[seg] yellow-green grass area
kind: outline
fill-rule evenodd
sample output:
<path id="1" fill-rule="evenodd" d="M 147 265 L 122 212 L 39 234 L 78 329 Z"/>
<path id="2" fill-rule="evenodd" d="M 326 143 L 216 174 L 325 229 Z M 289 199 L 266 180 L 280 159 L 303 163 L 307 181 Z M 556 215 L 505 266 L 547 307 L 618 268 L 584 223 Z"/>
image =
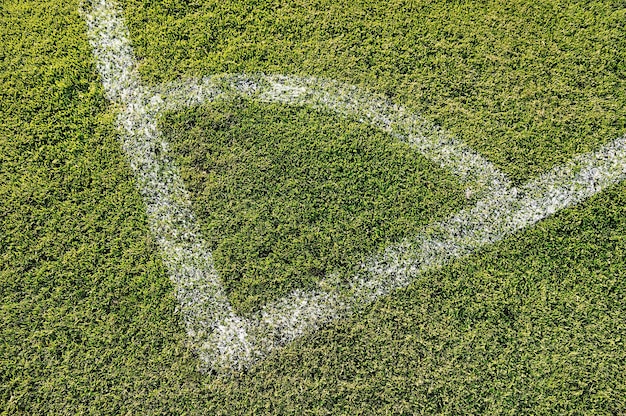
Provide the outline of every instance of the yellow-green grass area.
<path id="1" fill-rule="evenodd" d="M 176 310 L 176 297 L 147 226 L 145 210 L 115 133 L 115 107 L 105 100 L 76 2 L 4 0 L 0 8 L 0 408 L 6 414 L 622 414 L 626 408 L 626 183 L 616 186 L 477 253 L 419 277 L 413 284 L 278 350 L 246 372 L 224 376 L 201 373 Z M 453 132 L 520 182 L 625 133 L 624 2 L 406 2 L 299 2 L 122 2 L 144 78 L 148 83 L 223 72 L 257 71 L 329 77 L 383 93 Z M 244 182 L 249 188 L 238 186 L 236 180 L 257 180 L 253 170 L 265 163 L 272 179 L 272 165 L 298 159 L 331 172 L 345 156 L 347 177 L 335 196 L 340 206 L 320 214 L 330 228 L 319 228 L 319 236 L 333 236 L 334 214 L 346 209 L 361 212 L 381 235 L 369 240 L 356 235 L 345 237 L 343 248 L 355 241 L 354 259 L 468 203 L 453 180 L 399 143 L 354 121 L 306 108 L 291 108 L 248 102 L 214 104 L 166 115 L 161 121 L 209 239 L 211 226 L 235 229 L 224 257 L 259 247 L 240 237 L 230 217 L 218 224 L 202 206 L 228 203 L 210 198 L 211 183 L 226 187 L 232 198 L 251 192 L 253 199 L 230 200 L 234 219 L 267 220 L 251 208 L 280 201 L 278 190 L 301 190 L 300 184 L 278 189 L 277 182 Z M 241 310 L 255 309 L 276 292 L 291 290 L 289 279 L 268 284 L 274 288 L 246 295 L 234 285 L 228 289 Z M 331 249 L 328 264 L 337 269 L 351 265 Z M 379 196 L 377 178 L 389 181 L 390 194 Z M 311 190 L 324 189 L 327 177 L 312 177 Z M 356 189 L 359 200 L 349 200 L 356 182 L 371 186 Z M 368 151 L 350 155 L 351 142 Z M 266 199 L 256 193 L 257 185 L 267 186 Z M 396 204 L 403 196 L 420 204 Z M 260 265 L 262 256 L 240 264 Z M 276 220 L 291 218 L 279 211 Z"/>
<path id="2" fill-rule="evenodd" d="M 143 77 L 149 83 L 222 73 L 257 72 L 323 77 L 358 85 L 386 95 L 443 127 L 484 155 L 515 180 L 521 182 L 567 160 L 574 154 L 589 151 L 625 132 L 626 89 L 624 85 L 626 52 L 624 32 L 626 13 L 623 1 L 404 1 L 329 1 L 160 1 L 122 0 L 121 4 L 127 12 L 127 21 Z"/>

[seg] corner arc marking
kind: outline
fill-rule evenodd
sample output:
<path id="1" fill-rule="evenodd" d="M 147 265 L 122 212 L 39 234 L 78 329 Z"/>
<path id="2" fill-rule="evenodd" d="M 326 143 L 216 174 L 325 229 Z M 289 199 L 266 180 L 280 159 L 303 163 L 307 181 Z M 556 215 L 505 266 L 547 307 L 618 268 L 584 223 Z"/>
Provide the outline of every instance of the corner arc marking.
<path id="1" fill-rule="evenodd" d="M 89 38 L 107 97 L 121 108 L 117 120 L 122 143 L 146 206 L 151 231 L 155 236 L 176 291 L 182 315 L 192 344 L 196 346 L 206 366 L 218 370 L 241 369 L 262 358 L 272 350 L 348 312 L 355 307 L 409 284 L 418 274 L 506 237 L 623 180 L 626 176 L 626 137 L 619 138 L 593 152 L 578 156 L 518 188 L 511 187 L 509 180 L 488 161 L 464 144 L 422 118 L 397 105 L 352 86 L 322 79 L 279 75 L 222 75 L 152 87 L 145 86 L 141 83 L 126 27 L 116 7 L 108 0 L 92 0 L 80 8 L 87 22 Z M 307 105 L 344 115 L 355 116 L 411 144 L 418 151 L 458 176 L 470 188 L 474 187 L 481 196 L 476 205 L 429 226 L 416 236 L 391 247 L 359 267 L 359 272 L 341 286 L 321 286 L 317 291 L 296 291 L 281 300 L 267 305 L 249 318 L 236 315 L 225 293 L 211 255 L 202 237 L 185 188 L 177 168 L 168 155 L 167 146 L 157 127 L 157 118 L 162 112 L 234 97 L 242 97 L 291 105 Z"/>

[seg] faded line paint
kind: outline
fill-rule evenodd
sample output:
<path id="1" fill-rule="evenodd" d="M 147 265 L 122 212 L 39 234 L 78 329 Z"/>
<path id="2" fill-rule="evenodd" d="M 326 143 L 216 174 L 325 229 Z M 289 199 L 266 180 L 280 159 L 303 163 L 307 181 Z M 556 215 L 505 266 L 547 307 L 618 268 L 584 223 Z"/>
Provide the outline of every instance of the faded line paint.
<path id="1" fill-rule="evenodd" d="M 318 316 L 325 314 L 320 310 L 335 310 L 348 304 L 370 302 L 399 288 L 405 287 L 424 271 L 438 267 L 450 260 L 468 255 L 477 249 L 496 242 L 557 212 L 578 203 L 619 182 L 626 179 L 626 136 L 602 146 L 598 151 L 577 156 L 565 165 L 556 167 L 524 185 L 479 201 L 474 207 L 464 210 L 444 221 L 430 225 L 416 236 L 386 249 L 384 253 L 361 265 L 359 273 L 343 287 L 335 288 L 335 294 L 348 293 L 343 299 L 338 295 L 328 300 L 319 299 L 318 295 L 312 293 L 307 299 L 301 292 L 295 295 L 294 300 L 311 305 L 318 305 L 312 317 L 308 318 L 300 313 L 300 320 L 308 319 L 312 326 L 317 325 Z M 271 320 L 273 316 L 290 316 L 294 308 L 289 301 L 281 300 L 275 304 L 266 306 L 258 320 Z M 305 324 L 299 322 L 292 330 L 296 331 Z"/>
<path id="2" fill-rule="evenodd" d="M 108 98 L 121 107 L 117 120 L 123 147 L 136 178 L 138 187 L 146 206 L 150 228 L 158 243 L 166 268 L 175 287 L 181 313 L 192 344 L 202 351 L 211 351 L 212 357 L 202 356 L 218 368 L 226 368 L 251 359 L 252 348 L 245 330 L 244 319 L 236 315 L 227 297 L 213 262 L 212 256 L 200 234 L 198 223 L 191 209 L 190 199 L 177 169 L 168 156 L 166 143 L 161 136 L 157 126 L 158 106 L 160 101 L 158 96 L 146 97 L 138 77 L 138 73 L 130 45 L 128 32 L 115 8 L 108 1 L 95 1 L 82 7 L 87 22 L 89 39 L 94 49 L 98 69 Z M 206 347 L 207 339 L 211 339 L 211 344 Z"/>
<path id="3" fill-rule="evenodd" d="M 120 106 L 118 121 L 123 146 L 136 177 L 139 189 L 145 201 L 151 230 L 156 237 L 166 266 L 174 283 L 189 337 L 207 367 L 220 371 L 244 368 L 267 355 L 270 351 L 347 313 L 358 306 L 410 284 L 419 274 L 499 240 L 591 196 L 626 177 L 626 138 L 620 138 L 591 153 L 580 155 L 518 188 L 511 187 L 509 180 L 489 162 L 466 145 L 424 119 L 378 96 L 348 85 L 322 79 L 277 75 L 222 75 L 152 87 L 144 86 L 140 81 L 127 30 L 113 4 L 103 0 L 96 0 L 83 7 L 89 36 L 107 97 Z M 345 283 L 335 284 L 331 276 L 320 283 L 317 291 L 295 291 L 281 300 L 267 305 L 250 317 L 238 317 L 233 311 L 191 208 L 190 199 L 176 167 L 168 155 L 168 147 L 157 127 L 157 119 L 161 113 L 218 100 L 231 100 L 237 97 L 295 105 L 305 105 L 346 116 L 356 117 L 413 145 L 416 150 L 456 175 L 472 191 L 481 197 L 474 207 L 462 211 L 446 220 L 428 226 L 416 236 L 386 249 L 384 253 L 359 266 L 357 274 Z"/>
<path id="4" fill-rule="evenodd" d="M 484 196 L 490 192 L 503 190 L 510 186 L 510 181 L 490 162 L 459 140 L 424 118 L 374 93 L 368 92 L 353 86 L 319 78 L 276 75 L 257 74 L 250 75 L 238 74 L 224 74 L 205 78 L 198 81 L 190 80 L 168 84 L 160 88 L 154 88 L 149 92 L 163 99 L 162 110 L 170 111 L 214 101 L 225 101 L 240 97 L 271 103 L 281 103 L 293 106 L 307 106 L 355 118 L 385 132 L 402 141 L 409 143 L 421 154 L 458 177 L 472 194 Z"/>

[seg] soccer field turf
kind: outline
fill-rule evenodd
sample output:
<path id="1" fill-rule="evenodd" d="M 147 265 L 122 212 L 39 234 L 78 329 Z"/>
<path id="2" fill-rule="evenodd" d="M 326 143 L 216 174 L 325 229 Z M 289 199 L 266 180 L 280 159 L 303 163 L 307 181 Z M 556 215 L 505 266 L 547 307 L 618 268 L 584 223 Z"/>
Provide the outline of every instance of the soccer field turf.
<path id="1" fill-rule="evenodd" d="M 620 183 L 528 227 L 416 275 L 406 287 L 354 307 L 319 330 L 306 332 L 248 366 L 225 373 L 208 371 L 188 326 L 159 238 L 141 193 L 141 183 L 121 144 L 120 105 L 102 83 L 85 18 L 92 3 L 7 0 L 0 4 L 0 323 L 0 403 L 5 414 L 478 414 L 621 414 L 626 412 L 626 336 L 625 183 Z M 142 84 L 149 88 L 220 74 L 273 74 L 333 80 L 401 106 L 477 152 L 521 188 L 579 155 L 588 154 L 626 135 L 626 5 L 622 2 L 447 2 L 373 1 L 351 2 L 152 1 L 126 0 L 115 4 L 128 28 Z M 461 210 L 468 210 L 482 197 L 450 172 L 393 135 L 360 120 L 356 113 L 340 114 L 309 105 L 285 105 L 240 97 L 164 112 L 158 126 L 189 195 L 202 234 L 235 312 L 245 317 L 293 291 L 327 284 L 342 287 L 360 264 Z"/>

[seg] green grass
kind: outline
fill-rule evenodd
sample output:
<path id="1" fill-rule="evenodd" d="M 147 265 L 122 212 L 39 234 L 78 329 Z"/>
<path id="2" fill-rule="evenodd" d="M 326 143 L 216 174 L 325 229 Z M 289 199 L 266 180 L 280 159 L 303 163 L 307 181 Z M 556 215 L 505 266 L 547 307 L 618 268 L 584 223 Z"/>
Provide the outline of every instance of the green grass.
<path id="1" fill-rule="evenodd" d="M 104 99 L 76 2 L 6 0 L 0 4 L 0 410 L 6 414 L 621 414 L 626 411 L 626 184 L 621 184 L 478 253 L 420 277 L 414 284 L 280 350 L 248 372 L 225 378 L 200 373 L 176 311 L 174 292 L 147 227 L 146 213 L 114 132 L 115 109 Z M 624 2 L 252 2 L 125 2 L 126 14 L 147 83 L 228 71 L 288 73 L 334 78 L 380 92 L 435 121 L 481 152 L 517 181 L 524 181 L 569 158 L 626 133 Z M 301 224 L 297 232 L 307 236 L 317 225 L 328 234 L 338 233 L 353 260 L 462 204 L 463 196 L 449 179 L 390 138 L 351 121 L 315 111 L 249 103 L 213 105 L 169 115 L 161 122 L 175 148 L 208 236 L 213 226 L 234 229 L 232 221 L 265 215 L 274 220 L 299 219 L 288 212 L 255 213 L 252 208 L 272 205 L 280 176 L 270 170 L 245 186 L 235 186 L 264 160 L 291 166 L 305 156 L 315 169 L 332 169 L 334 159 L 323 157 L 323 143 L 333 143 L 337 158 L 349 157 L 351 145 L 362 139 L 362 167 L 352 165 L 334 201 L 350 200 L 334 210 L 353 210 L 375 227 L 342 233 L 351 223 L 334 220 L 345 213 L 321 211 L 318 222 Z M 249 282 L 241 280 L 228 289 L 241 310 L 253 308 L 294 285 L 312 282 L 259 274 L 274 289 L 244 297 Z M 202 204 L 228 204 L 210 197 L 220 185 L 229 190 L 233 204 L 244 204 L 241 194 L 252 193 L 250 211 L 236 210 L 232 218 L 211 219 Z M 386 182 L 395 174 L 418 186 L 392 189 L 387 196 L 375 193 L 378 176 Z M 327 246 L 327 268 L 340 268 L 352 264 Z M 219 181 L 201 180 L 213 160 L 224 161 Z M 246 244 L 237 230 L 222 249 L 226 257 Z M 360 180 L 372 187 L 360 189 L 365 206 L 349 198 Z M 275 131 L 281 137 L 279 162 L 268 142 Z M 280 239 L 286 254 L 300 250 L 277 234 L 267 240 Z M 255 267 L 259 260 L 244 258 L 230 265 Z M 315 178 L 308 190 L 324 190 L 325 178 Z M 393 204 L 402 199 L 422 198 L 423 205 Z M 378 239 L 363 239 L 360 233 L 370 230 L 380 234 Z M 297 267 L 318 267 L 312 255 Z M 267 185 L 268 199 L 252 191 Z"/>
<path id="2" fill-rule="evenodd" d="M 248 0 L 192 2 L 163 1 L 158 3 L 136 0 L 124 0 L 129 25 L 144 78 L 149 82 L 172 80 L 182 76 L 198 76 L 226 72 L 260 72 L 325 77 L 359 85 L 384 94 L 426 116 L 472 146 L 517 181 L 523 181 L 567 160 L 574 154 L 591 150 L 625 132 L 626 90 L 623 85 L 626 74 L 626 40 L 623 35 L 626 9 L 621 1 L 434 1 L 328 1 L 253 2 Z"/>
<path id="3" fill-rule="evenodd" d="M 359 263 L 393 243 L 416 234 L 425 225 L 437 219 L 441 219 L 462 207 L 465 197 L 458 181 L 420 155 L 408 145 L 357 121 L 342 119 L 308 109 L 240 102 L 235 104 L 221 104 L 171 115 L 164 120 L 162 130 L 181 166 L 183 178 L 191 192 L 194 209 L 203 226 L 203 231 L 234 306 L 242 311 L 249 312 L 298 288 L 311 289 L 323 278 L 333 275 L 344 281 L 351 276 Z"/>

